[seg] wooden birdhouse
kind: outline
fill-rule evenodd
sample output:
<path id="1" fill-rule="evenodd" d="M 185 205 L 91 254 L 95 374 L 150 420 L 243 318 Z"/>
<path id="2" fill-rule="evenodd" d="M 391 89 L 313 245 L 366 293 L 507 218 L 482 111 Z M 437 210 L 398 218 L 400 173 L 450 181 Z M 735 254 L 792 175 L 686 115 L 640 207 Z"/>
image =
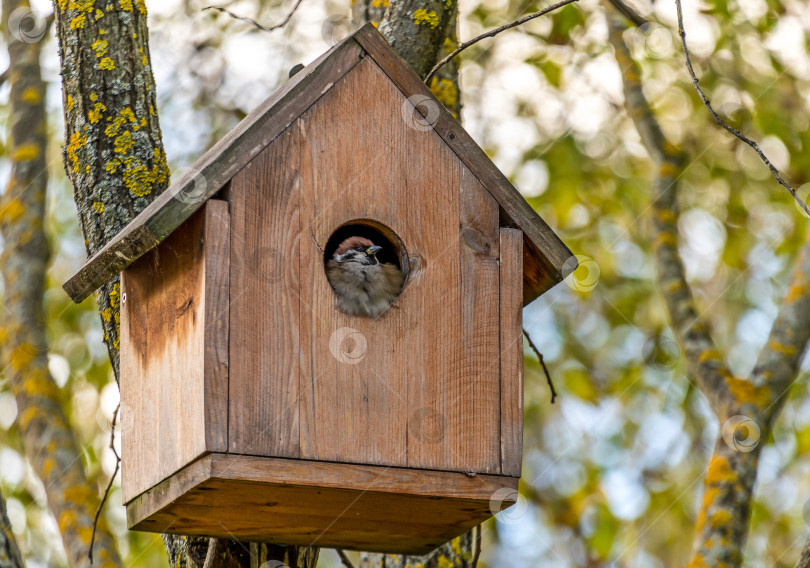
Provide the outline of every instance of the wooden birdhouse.
<path id="1" fill-rule="evenodd" d="M 522 306 L 562 280 L 577 264 L 570 252 L 372 26 L 365 26 L 293 77 L 230 132 L 64 285 L 77 302 L 121 272 L 121 312 L 122 490 L 130 529 L 388 552 L 423 553 L 464 532 L 514 502 L 521 470 L 522 434 Z M 382 245 L 381 260 L 399 267 L 407 278 L 392 307 L 376 319 L 344 314 L 325 275 L 325 263 L 342 239 L 356 233 Z"/>

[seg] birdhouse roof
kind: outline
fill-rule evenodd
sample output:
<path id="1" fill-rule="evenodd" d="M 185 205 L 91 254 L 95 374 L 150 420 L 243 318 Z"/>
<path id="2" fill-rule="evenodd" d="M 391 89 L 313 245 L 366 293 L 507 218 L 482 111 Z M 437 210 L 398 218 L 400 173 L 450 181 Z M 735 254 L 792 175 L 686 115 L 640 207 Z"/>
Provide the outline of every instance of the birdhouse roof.
<path id="1" fill-rule="evenodd" d="M 367 24 L 345 39 L 288 80 L 200 158 L 183 176 L 162 193 L 117 235 L 86 261 L 79 271 L 64 284 L 64 289 L 74 301 L 80 302 L 162 241 L 227 184 L 229 180 L 359 63 L 365 57 L 370 57 L 409 100 L 417 102 L 417 111 L 426 108 L 423 101 L 432 101 L 431 113 L 438 109 L 438 117 L 428 116 L 436 133 L 500 205 L 501 225 L 520 228 L 524 233 L 523 274 L 523 297 L 525 305 L 559 282 L 577 267 L 576 258 L 491 161 L 485 153 L 371 24 Z"/>

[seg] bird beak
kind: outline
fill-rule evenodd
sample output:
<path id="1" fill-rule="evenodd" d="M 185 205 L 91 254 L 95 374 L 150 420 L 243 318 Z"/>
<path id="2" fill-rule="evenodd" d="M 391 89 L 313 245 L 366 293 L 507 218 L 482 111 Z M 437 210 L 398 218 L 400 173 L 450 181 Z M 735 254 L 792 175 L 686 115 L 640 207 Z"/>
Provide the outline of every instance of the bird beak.
<path id="1" fill-rule="evenodd" d="M 382 249 L 382 247 L 375 245 L 373 245 L 366 250 L 366 253 L 373 256 L 374 255 Z"/>

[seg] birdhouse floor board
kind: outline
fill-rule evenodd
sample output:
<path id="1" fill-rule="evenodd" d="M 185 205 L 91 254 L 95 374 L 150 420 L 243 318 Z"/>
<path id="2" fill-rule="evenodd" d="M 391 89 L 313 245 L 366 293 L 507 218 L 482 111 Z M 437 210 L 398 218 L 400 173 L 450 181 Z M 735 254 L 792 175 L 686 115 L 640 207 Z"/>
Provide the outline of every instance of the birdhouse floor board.
<path id="1" fill-rule="evenodd" d="M 173 476 L 127 503 L 128 527 L 133 530 L 220 537 L 308 546 L 334 547 L 381 552 L 425 553 L 483 521 L 496 511 L 513 503 L 519 478 L 488 475 L 469 476 L 458 473 L 211 453 L 197 460 Z"/>

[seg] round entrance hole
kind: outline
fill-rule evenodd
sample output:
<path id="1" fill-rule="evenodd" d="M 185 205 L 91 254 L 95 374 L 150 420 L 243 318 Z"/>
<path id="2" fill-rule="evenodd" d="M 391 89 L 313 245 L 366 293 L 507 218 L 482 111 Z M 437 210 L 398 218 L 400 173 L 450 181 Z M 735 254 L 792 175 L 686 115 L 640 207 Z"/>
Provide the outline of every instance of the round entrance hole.
<path id="1" fill-rule="evenodd" d="M 402 290 L 410 268 L 409 258 L 403 242 L 393 230 L 379 222 L 367 219 L 357 219 L 337 227 L 330 236 L 324 248 L 324 267 L 331 286 L 338 295 L 340 307 L 347 313 L 357 315 L 366 315 L 375 318 L 385 312 Z M 345 240 L 353 237 L 366 239 L 378 247 L 370 255 L 362 256 L 363 262 L 340 260 L 335 263 L 330 263 L 338 248 Z M 373 274 L 390 274 L 393 267 L 397 269 L 395 273 L 400 277 L 401 286 L 381 295 L 391 300 L 380 307 L 381 288 L 370 289 L 368 282 L 375 281 Z M 346 267 L 346 278 L 333 278 L 334 270 L 338 266 Z M 348 251 L 355 257 L 343 256 L 342 259 L 356 259 L 358 254 L 363 255 L 364 251 L 357 247 L 358 252 Z M 346 287 L 343 293 L 338 292 L 340 286 Z M 357 301 L 364 306 L 358 308 Z M 346 304 L 355 301 L 354 305 Z M 365 275 L 358 278 L 359 273 Z"/>
<path id="2" fill-rule="evenodd" d="M 395 264 L 407 276 L 409 269 L 408 255 L 400 238 L 388 227 L 376 221 L 363 219 L 348 222 L 338 227 L 329 238 L 324 249 L 324 265 L 329 261 L 340 244 L 346 239 L 353 236 L 359 236 L 370 240 L 376 245 L 383 248 L 375 255 L 380 263 Z"/>

